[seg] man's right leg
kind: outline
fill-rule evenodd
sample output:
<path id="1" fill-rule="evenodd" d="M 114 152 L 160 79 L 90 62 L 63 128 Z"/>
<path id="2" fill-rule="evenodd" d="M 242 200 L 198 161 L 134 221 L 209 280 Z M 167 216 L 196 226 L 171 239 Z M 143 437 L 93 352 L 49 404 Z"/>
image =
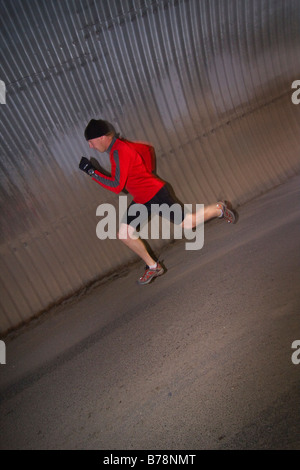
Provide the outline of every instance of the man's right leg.
<path id="1" fill-rule="evenodd" d="M 131 226 L 124 223 L 121 223 L 118 235 L 118 238 L 134 252 L 142 259 L 143 259 L 147 266 L 145 271 L 143 275 L 139 278 L 138 282 L 140 285 L 144 285 L 148 284 L 155 278 L 162 275 L 165 271 L 163 267 L 151 257 L 146 248 L 146 247 L 141 239 L 135 235 L 135 229 Z"/>
<path id="2" fill-rule="evenodd" d="M 134 252 L 149 266 L 155 266 L 156 262 L 150 255 L 147 250 L 145 245 L 139 237 L 135 235 L 135 229 L 131 226 L 124 223 L 121 223 L 118 235 L 119 240 L 120 240 Z"/>

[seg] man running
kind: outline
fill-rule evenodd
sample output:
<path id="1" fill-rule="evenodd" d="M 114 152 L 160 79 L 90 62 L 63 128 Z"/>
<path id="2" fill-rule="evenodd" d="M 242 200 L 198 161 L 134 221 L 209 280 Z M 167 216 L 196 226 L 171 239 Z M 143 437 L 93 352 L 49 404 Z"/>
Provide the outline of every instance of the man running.
<path id="1" fill-rule="evenodd" d="M 133 198 L 119 227 L 118 238 L 143 260 L 146 264 L 146 270 L 137 282 L 141 285 L 149 284 L 154 278 L 163 274 L 164 270 L 163 266 L 151 256 L 141 238 L 135 236 L 135 227 L 133 223 L 136 217 L 134 209 L 136 204 L 141 204 L 147 208 L 147 215 L 151 215 L 151 208 L 154 204 L 158 205 L 167 204 L 168 208 L 178 203 L 170 193 L 165 183 L 153 173 L 155 169 L 155 154 L 152 146 L 137 142 L 131 142 L 119 137 L 110 123 L 106 121 L 91 119 L 85 130 L 84 135 L 90 147 L 102 153 L 108 152 L 111 166 L 111 176 L 107 176 L 96 169 L 86 157 L 82 157 L 78 167 L 86 173 L 95 181 L 105 188 L 118 194 L 125 188 Z M 231 223 L 235 222 L 234 214 L 223 201 L 215 204 L 204 206 L 204 210 L 199 210 L 192 213 L 185 214 L 182 206 L 180 220 L 170 219 L 185 229 L 193 229 L 201 222 L 217 217 L 222 218 Z"/>

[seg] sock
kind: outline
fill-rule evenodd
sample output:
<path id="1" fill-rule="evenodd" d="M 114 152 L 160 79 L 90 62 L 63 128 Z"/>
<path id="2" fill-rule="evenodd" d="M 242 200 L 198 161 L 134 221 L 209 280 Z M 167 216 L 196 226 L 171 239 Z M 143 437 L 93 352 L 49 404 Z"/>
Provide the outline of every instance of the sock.
<path id="1" fill-rule="evenodd" d="M 221 214 L 217 217 L 222 218 L 224 215 L 224 211 L 221 205 L 221 208 L 220 206 L 219 208 L 217 203 L 217 207 L 221 212 Z"/>
<path id="2" fill-rule="evenodd" d="M 152 265 L 148 267 L 151 269 L 156 269 L 157 267 L 157 263 L 156 261 L 155 265 Z"/>

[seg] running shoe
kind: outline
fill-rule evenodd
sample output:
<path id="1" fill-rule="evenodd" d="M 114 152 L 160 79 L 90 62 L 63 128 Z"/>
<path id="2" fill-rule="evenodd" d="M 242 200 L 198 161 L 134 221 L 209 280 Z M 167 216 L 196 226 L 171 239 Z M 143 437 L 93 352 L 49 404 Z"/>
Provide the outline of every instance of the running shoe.
<path id="1" fill-rule="evenodd" d="M 143 276 L 139 278 L 138 283 L 138 284 L 143 285 L 149 284 L 153 279 L 159 276 L 160 276 L 164 273 L 164 269 L 157 261 L 157 267 L 153 269 L 149 268 L 147 265 L 144 273 Z"/>

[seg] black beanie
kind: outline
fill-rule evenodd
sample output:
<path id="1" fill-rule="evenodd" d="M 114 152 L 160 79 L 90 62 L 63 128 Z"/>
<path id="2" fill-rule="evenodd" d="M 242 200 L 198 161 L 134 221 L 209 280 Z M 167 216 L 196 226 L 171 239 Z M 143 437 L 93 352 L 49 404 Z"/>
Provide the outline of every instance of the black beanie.
<path id="1" fill-rule="evenodd" d="M 102 120 L 98 120 L 92 119 L 88 124 L 85 130 L 84 134 L 85 138 L 87 141 L 93 139 L 106 135 L 113 131 L 113 128 L 111 124 L 106 121 Z"/>

